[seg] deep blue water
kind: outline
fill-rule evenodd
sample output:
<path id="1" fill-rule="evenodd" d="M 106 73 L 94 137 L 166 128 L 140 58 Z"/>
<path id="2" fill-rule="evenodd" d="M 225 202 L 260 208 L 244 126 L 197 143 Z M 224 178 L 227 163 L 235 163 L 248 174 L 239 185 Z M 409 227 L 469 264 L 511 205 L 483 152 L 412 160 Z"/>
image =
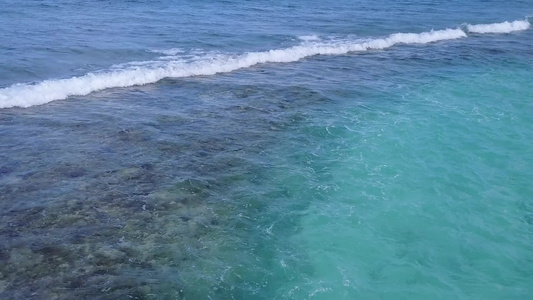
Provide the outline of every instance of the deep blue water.
<path id="1" fill-rule="evenodd" d="M 0 1 L 0 299 L 528 299 L 533 297 L 533 150 L 533 30 L 530 25 L 533 6 L 530 1 L 342 1 L 235 1 L 171 3 L 167 1 Z"/>

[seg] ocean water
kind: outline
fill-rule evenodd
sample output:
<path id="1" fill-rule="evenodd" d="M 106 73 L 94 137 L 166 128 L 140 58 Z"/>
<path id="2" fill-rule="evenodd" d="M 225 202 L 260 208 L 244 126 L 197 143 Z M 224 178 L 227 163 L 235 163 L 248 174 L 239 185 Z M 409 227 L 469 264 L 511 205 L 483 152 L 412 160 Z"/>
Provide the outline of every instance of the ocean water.
<path id="1" fill-rule="evenodd" d="M 390 1 L 207 1 L 0 1 L 0 299 L 533 299 L 533 54 L 532 1 Z"/>

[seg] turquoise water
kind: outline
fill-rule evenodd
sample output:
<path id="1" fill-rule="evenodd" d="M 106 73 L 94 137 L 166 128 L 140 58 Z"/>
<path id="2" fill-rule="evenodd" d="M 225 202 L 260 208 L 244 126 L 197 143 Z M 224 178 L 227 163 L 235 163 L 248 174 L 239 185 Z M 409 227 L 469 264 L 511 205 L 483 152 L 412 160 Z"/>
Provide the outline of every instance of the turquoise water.
<path id="1" fill-rule="evenodd" d="M 530 142 L 533 137 L 533 31 L 530 27 L 532 8 L 528 1 L 473 1 L 467 4 L 456 1 L 340 1 L 335 4 L 312 2 L 233 2 L 167 4 L 159 1 L 108 2 L 34 1 L 0 1 L 0 53 L 0 299 L 528 299 L 533 297 L 533 187 L 533 153 Z"/>

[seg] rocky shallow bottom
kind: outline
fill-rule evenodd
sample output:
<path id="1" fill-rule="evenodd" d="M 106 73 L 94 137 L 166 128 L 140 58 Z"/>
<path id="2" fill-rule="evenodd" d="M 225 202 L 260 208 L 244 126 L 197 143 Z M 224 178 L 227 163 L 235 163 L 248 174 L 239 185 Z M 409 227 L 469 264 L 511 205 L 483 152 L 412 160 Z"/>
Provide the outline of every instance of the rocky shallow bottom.
<path id="1" fill-rule="evenodd" d="M 152 193 L 136 199 L 129 199 L 127 195 L 116 191 L 107 193 L 98 199 L 73 200 L 60 203 L 55 207 L 40 206 L 11 212 L 2 216 L 2 235 L 8 237 L 2 245 L 1 257 L 3 264 L 1 270 L 2 290 L 10 298 L 26 298 L 29 294 L 40 299 L 62 299 L 66 288 L 75 297 L 105 295 L 111 298 L 126 294 L 134 297 L 149 296 L 151 289 L 164 289 L 174 292 L 183 293 L 180 281 L 180 266 L 200 256 L 207 256 L 212 246 L 205 236 L 219 224 L 217 214 L 204 202 L 209 190 L 208 184 L 191 180 L 186 180 L 175 184 L 170 189 Z"/>
<path id="2" fill-rule="evenodd" d="M 253 222 L 242 214 L 252 210 L 261 210 L 265 204 L 254 201 L 241 186 L 261 186 L 257 178 L 270 162 L 262 160 L 262 153 L 274 140 L 278 131 L 304 119 L 291 101 L 293 96 L 303 94 L 309 103 L 324 101 L 319 94 L 302 87 L 267 88 L 270 97 L 265 99 L 263 90 L 242 86 L 223 95 L 215 89 L 197 96 L 204 101 L 188 106 L 177 103 L 180 95 L 167 101 L 147 100 L 142 88 L 131 90 L 132 100 L 121 102 L 106 101 L 66 102 L 28 109 L 13 109 L 0 112 L 0 121 L 3 126 L 0 142 L 3 146 L 0 163 L 0 296 L 4 299 L 191 299 L 226 290 L 224 277 L 229 267 L 222 253 L 234 253 L 241 243 L 249 243 L 243 235 Z M 228 101 L 217 103 L 215 95 Z M 192 90 L 202 91 L 192 83 Z M 239 198 L 248 200 L 240 204 Z"/>

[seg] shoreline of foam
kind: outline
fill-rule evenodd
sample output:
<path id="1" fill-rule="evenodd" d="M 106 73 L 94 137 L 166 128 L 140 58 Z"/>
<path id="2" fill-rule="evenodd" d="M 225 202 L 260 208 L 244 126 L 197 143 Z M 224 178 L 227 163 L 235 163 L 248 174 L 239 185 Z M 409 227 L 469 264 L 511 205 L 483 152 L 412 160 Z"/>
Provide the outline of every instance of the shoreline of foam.
<path id="1" fill-rule="evenodd" d="M 72 96 L 83 96 L 94 92 L 112 88 L 138 86 L 157 82 L 165 78 L 177 78 L 225 73 L 266 63 L 282 63 L 295 62 L 307 57 L 318 55 L 340 55 L 355 52 L 362 52 L 372 50 L 381 50 L 402 44 L 425 44 L 468 37 L 467 33 L 507 33 L 529 29 L 531 24 L 526 19 L 509 22 L 476 25 L 466 24 L 466 29 L 453 29 L 435 30 L 419 33 L 395 33 L 383 38 L 378 38 L 365 41 L 332 41 L 326 42 L 319 40 L 309 39 L 298 45 L 289 48 L 255 52 L 250 52 L 239 55 L 226 55 L 206 56 L 196 61 L 186 62 L 179 60 L 161 60 L 151 65 L 147 63 L 122 69 L 117 69 L 99 73 L 91 73 L 64 79 L 53 79 L 42 81 L 36 84 L 15 84 L 0 90 L 0 108 L 20 107 L 24 108 L 48 103 L 52 101 L 66 99 Z M 175 55 L 183 51 L 175 48 L 167 50 L 152 50 L 155 52 L 167 55 Z"/>

